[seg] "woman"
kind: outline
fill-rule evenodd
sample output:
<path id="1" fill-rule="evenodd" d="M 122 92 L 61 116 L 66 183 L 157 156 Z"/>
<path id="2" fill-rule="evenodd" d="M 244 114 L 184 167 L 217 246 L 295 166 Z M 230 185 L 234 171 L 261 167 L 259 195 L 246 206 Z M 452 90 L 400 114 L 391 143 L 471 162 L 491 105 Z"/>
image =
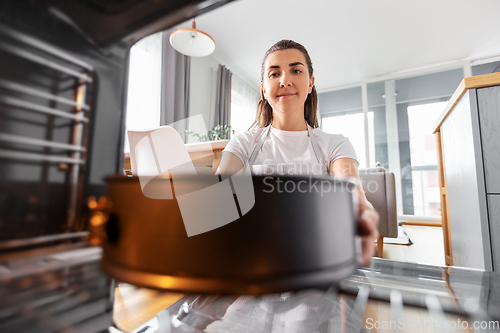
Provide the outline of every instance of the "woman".
<path id="1" fill-rule="evenodd" d="M 249 164 L 253 174 L 267 174 L 279 171 L 286 174 L 308 174 L 316 175 L 329 174 L 337 176 L 350 176 L 359 179 L 355 152 L 349 141 L 341 135 L 326 134 L 319 128 L 317 113 L 318 98 L 314 83 L 312 62 L 306 49 L 300 44 L 290 40 L 280 40 L 266 52 L 261 70 L 261 90 L 256 119 L 253 125 L 254 129 L 237 136 L 230 141 L 223 153 L 219 169 L 220 174 L 234 174 Z M 362 242 L 361 265 L 368 265 L 375 251 L 374 243 L 378 235 L 378 215 L 366 198 L 363 190 L 359 186 L 359 210 L 358 227 Z"/>

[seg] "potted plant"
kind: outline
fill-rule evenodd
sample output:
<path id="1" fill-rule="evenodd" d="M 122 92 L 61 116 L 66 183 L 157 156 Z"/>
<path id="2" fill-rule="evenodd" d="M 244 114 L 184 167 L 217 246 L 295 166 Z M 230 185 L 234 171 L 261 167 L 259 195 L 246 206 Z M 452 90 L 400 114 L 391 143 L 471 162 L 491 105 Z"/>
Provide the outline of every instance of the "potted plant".
<path id="1" fill-rule="evenodd" d="M 184 134 L 193 136 L 197 138 L 199 142 L 203 142 L 228 139 L 228 133 L 232 133 L 234 136 L 235 132 L 230 125 L 220 125 L 220 124 L 213 127 L 204 135 L 199 134 L 192 131 L 180 131 L 179 134 L 182 135 Z"/>

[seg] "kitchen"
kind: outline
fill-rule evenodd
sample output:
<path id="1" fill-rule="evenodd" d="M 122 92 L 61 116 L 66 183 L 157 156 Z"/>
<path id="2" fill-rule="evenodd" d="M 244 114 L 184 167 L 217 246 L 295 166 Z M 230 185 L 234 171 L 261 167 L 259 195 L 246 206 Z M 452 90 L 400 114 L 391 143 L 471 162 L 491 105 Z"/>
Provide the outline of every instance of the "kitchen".
<path id="1" fill-rule="evenodd" d="M 91 83 L 88 87 L 86 97 L 89 108 L 98 112 L 91 112 L 91 128 L 85 127 L 85 119 L 77 119 L 75 129 L 70 130 L 68 123 L 52 120 L 51 131 L 36 129 L 47 120 L 23 111 L 7 115 L 8 121 L 3 122 L 2 131 L 10 134 L 29 136 L 34 134 L 41 140 L 59 139 L 64 141 L 78 131 L 83 131 L 82 139 L 87 137 L 88 142 L 80 142 L 89 150 L 73 149 L 69 160 L 59 153 L 56 160 L 38 164 L 33 162 L 23 163 L 6 158 L 2 165 L 4 181 L 2 228 L 3 241 L 51 235 L 68 230 L 81 230 L 87 218 L 84 208 L 86 200 L 89 196 L 101 197 L 105 194 L 103 177 L 122 171 L 123 161 L 123 143 L 125 136 L 126 74 L 127 52 L 130 44 L 146 35 L 173 25 L 185 26 L 190 24 L 194 10 L 208 11 L 206 16 L 199 14 L 197 18 L 198 28 L 211 33 L 222 50 L 225 43 L 233 43 L 240 38 L 244 40 L 252 40 L 241 35 L 244 31 L 251 34 L 255 32 L 242 26 L 242 30 L 231 29 L 236 36 L 230 36 L 227 42 L 217 33 L 218 29 L 224 29 L 225 24 L 218 28 L 210 25 L 210 15 L 216 16 L 218 9 L 229 19 L 240 20 L 236 13 L 224 14 L 236 6 L 251 6 L 245 1 L 235 2 L 209 12 L 210 7 L 185 6 L 174 19 L 161 21 L 160 14 L 149 16 L 151 24 L 145 24 L 139 29 L 140 24 L 135 28 L 119 25 L 120 20 L 134 20 L 134 16 L 126 11 L 133 6 L 132 2 L 124 3 L 120 6 L 100 7 L 91 1 L 94 7 L 59 4 L 55 7 L 45 3 L 43 16 L 38 14 L 39 8 L 18 6 L 6 7 L 2 12 L 2 24 L 9 23 L 10 29 L 17 29 L 68 50 L 73 54 L 79 54 L 78 59 L 64 59 L 65 62 L 72 60 L 71 69 L 78 67 L 88 74 L 77 78 Z M 443 24 L 446 13 L 452 6 L 444 4 L 438 6 L 433 17 L 436 25 L 440 22 L 445 26 L 443 34 L 454 38 L 449 45 L 476 45 L 472 41 L 483 41 L 483 46 L 458 51 L 454 54 L 438 54 L 442 58 L 433 59 L 425 58 L 434 52 L 421 51 L 421 56 L 395 55 L 397 59 L 387 60 L 359 58 L 355 59 L 358 68 L 366 65 L 365 73 L 354 72 L 356 76 L 326 75 L 326 70 L 321 71 L 317 68 L 330 68 L 329 60 L 316 60 L 318 78 L 324 81 L 331 80 L 320 92 L 327 100 L 329 92 L 341 105 L 333 105 L 329 111 L 326 106 L 319 105 L 321 111 L 325 109 L 331 117 L 337 112 L 343 114 L 347 110 L 353 114 L 372 111 L 369 107 L 373 106 L 387 112 L 397 112 L 400 102 L 417 99 L 443 99 L 451 96 L 463 77 L 472 75 L 483 74 L 487 70 L 495 70 L 498 55 L 500 51 L 495 49 L 497 36 L 487 34 L 487 30 L 494 31 L 493 24 L 495 18 L 477 20 L 485 23 L 483 27 L 478 21 L 471 25 L 478 28 L 476 32 L 469 28 L 449 36 L 451 27 L 455 31 L 460 22 L 469 16 L 478 17 L 476 10 L 484 15 L 494 15 L 495 10 L 487 10 L 487 4 L 483 7 L 470 5 L 459 15 L 454 16 L 457 22 Z M 384 165 L 398 163 L 402 168 L 401 157 L 393 154 L 394 143 L 400 134 L 388 127 L 388 120 L 381 118 L 387 128 L 386 133 L 373 133 L 375 144 L 382 136 L 387 148 L 380 153 L 385 159 L 380 158 L 374 159 L 377 146 L 373 151 L 369 138 L 370 126 L 361 121 L 368 134 L 362 141 L 366 166 L 375 166 L 369 163 L 380 162 Z M 34 57 L 14 61 L 11 54 L 26 55 L 19 50 L 19 45 L 28 39 L 14 33 L 6 38 L 10 48 L 2 53 L 5 73 L 4 80 L 18 82 L 24 68 L 27 72 L 35 69 L 31 63 Z M 55 92 L 68 99 L 72 99 L 74 94 L 86 94 L 80 89 L 71 89 L 73 82 L 64 77 L 42 71 L 43 74 L 28 75 L 26 81 L 29 86 L 40 85 L 43 90 Z M 427 87 L 430 82 L 444 81 L 451 82 L 444 92 L 429 96 L 407 96 L 402 100 L 396 100 L 405 94 L 403 89 L 405 83 L 410 87 L 418 87 L 416 82 L 404 82 L 402 78 L 417 77 L 450 70 L 449 73 L 429 77 L 422 84 Z M 282 36 L 279 28 L 270 26 L 268 30 L 279 33 L 275 37 L 270 33 L 257 42 L 264 44 L 254 60 L 253 70 L 258 76 L 260 58 L 266 47 Z M 230 62 L 222 62 L 250 85 L 255 86 L 255 79 L 248 78 L 237 68 L 244 68 L 245 59 L 240 60 L 231 54 L 225 56 L 238 63 L 231 68 Z M 360 26 L 357 34 L 366 38 L 359 43 L 370 49 L 360 49 L 358 53 L 367 56 L 374 47 L 370 43 L 372 35 L 363 33 L 368 29 Z M 318 34 L 321 41 L 330 40 L 328 30 L 322 25 L 311 32 L 304 28 L 302 33 L 308 36 Z M 211 84 L 202 84 L 202 79 L 191 76 L 192 88 L 210 87 L 213 79 L 210 72 L 203 77 Z M 200 113 L 199 105 L 205 103 L 202 98 L 197 97 L 199 101 L 191 100 L 192 114 Z M 191 75 L 195 75 L 196 68 L 204 68 L 204 62 L 214 61 L 205 59 L 197 62 L 193 59 Z M 311 50 L 313 61 L 319 57 L 321 50 L 305 43 Z M 88 8 L 99 8 L 91 20 L 85 20 Z M 78 181 L 87 184 L 73 197 L 67 193 L 76 193 L 68 188 L 79 188 Z M 72 162 L 85 159 L 85 163 L 75 163 L 81 166 L 80 171 L 70 173 L 77 168 L 71 168 Z M 337 9 L 339 13 L 351 13 L 355 6 L 345 8 L 339 5 Z M 342 74 L 342 67 L 346 67 L 347 60 L 343 58 L 335 71 Z M 210 93 L 191 90 L 191 96 L 210 95 Z M 95 46 L 109 44 L 119 36 L 121 41 L 105 48 Z M 368 7 L 363 15 L 377 13 L 376 8 Z M 56 86 L 42 75 L 61 80 Z M 393 89 L 399 94 L 392 98 L 386 89 Z M 430 29 L 425 31 L 429 40 L 436 30 Z M 175 8 L 173 4 L 162 9 L 164 13 Z M 400 5 L 400 14 L 411 10 Z M 115 21 L 109 19 L 110 12 L 118 16 Z M 380 86 L 385 89 L 386 99 L 379 92 Z M 389 24 L 384 32 L 394 31 L 394 27 Z M 39 48 L 41 44 L 31 43 L 30 49 Z M 27 125 L 17 125 L 20 119 L 27 120 Z M 387 107 L 391 98 L 397 107 Z M 462 71 L 462 77 L 456 78 L 457 68 Z M 266 5 L 262 4 L 256 11 L 266 10 Z M 28 154 L 37 153 L 32 150 L 20 149 Z M 391 14 L 389 9 L 380 4 L 381 9 Z M 395 68 L 382 67 L 395 62 Z M 324 19 L 319 21 L 328 26 L 330 21 Z M 238 27 L 237 23 L 227 22 L 231 27 Z M 47 146 L 42 146 L 38 153 L 43 153 Z M 435 223 L 435 219 L 430 218 L 425 223 Z M 327 54 L 336 54 L 335 50 L 329 49 Z M 53 65 L 51 70 L 57 72 L 59 67 Z M 77 110 L 76 117 L 85 117 L 78 113 L 82 110 Z M 400 49 L 405 50 L 409 47 L 403 44 Z M 367 18 L 360 15 L 358 19 L 362 21 Z M 444 78 L 445 74 L 453 78 L 449 80 Z M 475 33 L 484 37 L 473 38 Z M 25 104 L 13 108 L 26 108 Z M 402 183 L 398 187 L 403 194 Z M 410 147 L 406 146 L 406 157 Z M 403 199 L 397 202 L 403 206 Z M 352 25 L 348 30 L 356 30 Z M 337 96 L 345 96 L 343 101 Z M 412 19 L 420 22 L 419 17 Z M 223 3 L 217 3 L 212 6 L 218 6 Z M 72 75 L 71 71 L 64 75 Z M 403 133 L 405 128 L 399 128 Z M 398 167 L 393 172 L 397 174 Z M 81 63 L 82 58 L 86 64 Z M 400 151 L 405 150 L 399 146 Z M 352 69 L 347 74 L 351 75 Z"/>

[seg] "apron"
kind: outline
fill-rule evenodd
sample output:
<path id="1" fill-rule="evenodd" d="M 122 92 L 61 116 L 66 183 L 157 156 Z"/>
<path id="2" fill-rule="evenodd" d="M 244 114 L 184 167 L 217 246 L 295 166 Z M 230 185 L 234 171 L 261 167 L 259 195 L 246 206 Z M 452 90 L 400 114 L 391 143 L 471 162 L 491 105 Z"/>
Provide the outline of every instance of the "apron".
<path id="1" fill-rule="evenodd" d="M 331 293 L 312 289 L 297 292 L 256 296 L 241 296 L 230 305 L 221 319 L 207 326 L 207 332 L 231 331 L 234 327 L 232 323 L 239 323 L 241 332 L 275 332 L 279 333 L 330 332 L 331 327 L 337 331 L 341 332 L 341 314 L 340 301 L 335 293 L 332 297 Z M 247 165 L 253 175 L 268 175 L 272 174 L 287 175 L 328 175 L 328 165 L 323 157 L 311 127 L 307 125 L 308 134 L 314 151 L 317 163 L 309 163 L 268 164 L 254 165 L 256 159 L 270 131 L 271 125 L 269 125 L 252 151 Z"/>
<path id="2" fill-rule="evenodd" d="M 328 165 L 322 155 L 315 137 L 310 126 L 307 124 L 308 135 L 310 139 L 317 161 L 316 163 L 298 163 L 276 164 L 269 164 L 253 165 L 266 139 L 270 132 L 271 126 L 270 124 L 265 130 L 259 141 L 258 141 L 251 154 L 248 162 L 252 175 L 270 175 L 274 174 L 283 175 L 309 175 L 320 176 L 328 174 Z"/>

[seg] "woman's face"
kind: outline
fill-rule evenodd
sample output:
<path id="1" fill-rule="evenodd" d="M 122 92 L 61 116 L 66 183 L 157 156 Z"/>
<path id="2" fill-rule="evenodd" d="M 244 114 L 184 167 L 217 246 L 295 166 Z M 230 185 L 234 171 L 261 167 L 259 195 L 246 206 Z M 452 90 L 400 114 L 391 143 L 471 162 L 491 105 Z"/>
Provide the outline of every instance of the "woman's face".
<path id="1" fill-rule="evenodd" d="M 288 49 L 274 52 L 267 57 L 264 64 L 264 76 L 261 85 L 265 97 L 273 109 L 273 113 L 277 112 L 288 113 L 299 112 L 304 114 L 304 104 L 314 85 L 314 76 L 310 77 L 306 61 L 302 52 L 296 49 Z"/>

